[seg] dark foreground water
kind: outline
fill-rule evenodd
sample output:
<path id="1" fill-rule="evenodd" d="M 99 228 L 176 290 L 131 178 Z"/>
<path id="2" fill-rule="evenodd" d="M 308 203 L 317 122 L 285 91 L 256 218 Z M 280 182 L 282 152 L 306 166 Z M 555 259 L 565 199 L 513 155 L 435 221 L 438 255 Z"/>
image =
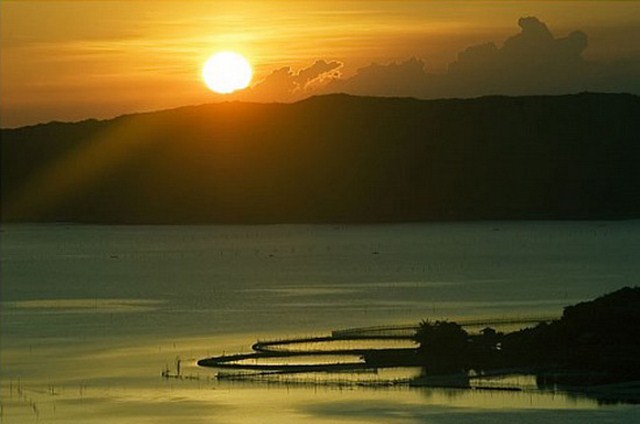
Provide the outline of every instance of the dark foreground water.
<path id="1" fill-rule="evenodd" d="M 640 418 L 640 406 L 602 405 L 587 397 L 527 390 L 520 392 L 485 392 L 449 389 L 372 388 L 349 385 L 278 384 L 223 382 L 212 379 L 214 371 L 195 367 L 195 361 L 203 357 L 247 350 L 254 339 L 323 334 L 338 328 L 417 322 L 425 318 L 468 319 L 560 315 L 562 306 L 591 298 L 626 285 L 640 284 L 640 222 L 505 222 L 354 226 L 133 226 L 9 225 L 2 228 L 0 384 L 2 423 L 56 422 L 65 423 L 356 423 L 367 422 L 430 423 L 636 423 Z M 164 380 L 159 376 L 165 367 L 174 369 L 179 358 L 183 374 L 193 376 L 193 380 Z"/>

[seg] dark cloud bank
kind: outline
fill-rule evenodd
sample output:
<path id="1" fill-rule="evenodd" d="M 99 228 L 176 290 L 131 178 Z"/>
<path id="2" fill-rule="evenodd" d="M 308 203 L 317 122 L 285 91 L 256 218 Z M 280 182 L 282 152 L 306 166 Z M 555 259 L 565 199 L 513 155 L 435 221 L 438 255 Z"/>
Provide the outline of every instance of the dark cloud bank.
<path id="1" fill-rule="evenodd" d="M 520 33 L 509 38 L 499 47 L 493 42 L 472 46 L 458 53 L 457 60 L 450 64 L 446 73 L 439 74 L 431 73 L 423 60 L 414 57 L 403 62 L 380 65 L 375 63 L 360 69 L 351 78 L 342 78 L 340 74 L 341 62 L 319 60 L 309 67 L 296 72 L 287 66 L 276 71 L 242 95 L 261 101 L 292 101 L 311 95 L 341 92 L 358 95 L 395 96 L 408 96 L 422 98 L 472 97 L 497 94 L 507 95 L 564 94 L 586 91 L 640 93 L 640 59 L 603 63 L 584 60 L 583 54 L 588 44 L 587 34 L 577 30 L 564 37 L 555 37 L 544 23 L 534 17 L 522 17 L 518 22 L 521 29 Z"/>

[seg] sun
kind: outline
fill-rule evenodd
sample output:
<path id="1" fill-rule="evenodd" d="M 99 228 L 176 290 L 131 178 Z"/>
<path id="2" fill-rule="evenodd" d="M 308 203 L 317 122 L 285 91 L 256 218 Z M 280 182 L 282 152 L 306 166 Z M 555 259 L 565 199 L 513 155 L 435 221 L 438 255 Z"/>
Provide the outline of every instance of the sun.
<path id="1" fill-rule="evenodd" d="M 221 94 L 227 94 L 247 87 L 251 81 L 253 72 L 251 66 L 245 57 L 237 53 L 228 51 L 224 51 L 215 54 L 206 61 L 202 69 L 202 75 L 205 83 L 209 89 Z"/>

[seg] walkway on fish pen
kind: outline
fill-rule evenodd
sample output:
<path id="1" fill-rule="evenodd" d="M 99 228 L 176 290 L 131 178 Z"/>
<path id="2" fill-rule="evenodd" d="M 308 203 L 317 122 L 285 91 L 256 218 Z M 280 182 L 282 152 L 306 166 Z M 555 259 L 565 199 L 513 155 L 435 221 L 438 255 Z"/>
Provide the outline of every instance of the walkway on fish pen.
<path id="1" fill-rule="evenodd" d="M 351 337 L 365 337 L 388 338 L 392 339 L 397 338 L 413 338 L 420 325 L 412 325 L 402 324 L 400 325 L 391 325 L 351 328 L 332 331 L 332 337 L 339 339 L 345 339 Z M 536 324 L 543 322 L 549 322 L 560 318 L 557 316 L 539 316 L 535 317 L 513 317 L 503 318 L 456 320 L 455 322 L 465 328 L 474 327 L 483 327 L 501 325 Z"/>

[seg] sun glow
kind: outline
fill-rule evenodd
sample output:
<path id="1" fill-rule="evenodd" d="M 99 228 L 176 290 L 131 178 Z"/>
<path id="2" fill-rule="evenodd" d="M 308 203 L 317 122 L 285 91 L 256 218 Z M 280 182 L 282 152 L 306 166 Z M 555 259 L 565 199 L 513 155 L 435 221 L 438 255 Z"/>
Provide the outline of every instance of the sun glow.
<path id="1" fill-rule="evenodd" d="M 207 87 L 216 92 L 222 94 L 227 94 L 247 87 L 251 81 L 252 77 L 252 68 L 248 61 L 240 54 L 233 52 L 219 52 L 209 58 L 205 63 L 202 70 L 202 75 Z"/>

